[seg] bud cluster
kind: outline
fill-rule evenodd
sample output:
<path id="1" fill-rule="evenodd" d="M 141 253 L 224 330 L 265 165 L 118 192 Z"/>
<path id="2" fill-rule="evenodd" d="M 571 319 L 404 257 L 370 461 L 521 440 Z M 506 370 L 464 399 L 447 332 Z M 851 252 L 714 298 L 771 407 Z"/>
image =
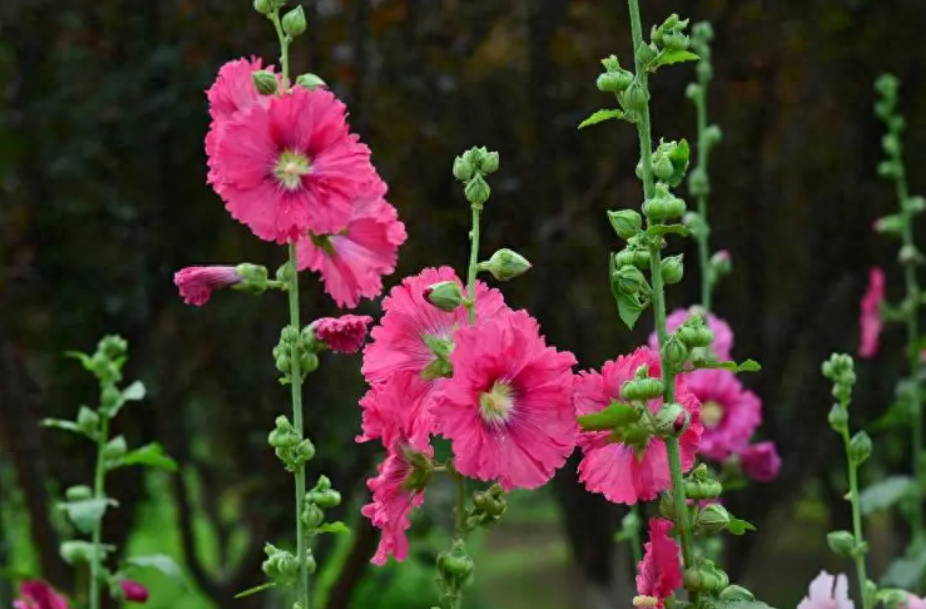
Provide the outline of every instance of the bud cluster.
<path id="1" fill-rule="evenodd" d="M 317 353 L 325 347 L 315 339 L 314 331 L 310 326 L 306 326 L 301 332 L 292 326 L 288 325 L 281 330 L 280 340 L 272 352 L 277 370 L 283 375 L 280 379 L 280 384 L 288 384 L 292 382 L 293 366 L 293 357 L 297 358 L 298 365 L 297 371 L 301 379 L 319 367 L 319 359 Z"/>
<path id="2" fill-rule="evenodd" d="M 473 508 L 467 511 L 466 524 L 467 531 L 482 527 L 487 527 L 497 522 L 507 512 L 507 503 L 503 489 L 497 482 L 487 489 L 480 491 L 475 491 L 472 496 Z"/>
<path id="3" fill-rule="evenodd" d="M 268 434 L 268 444 L 273 447 L 276 455 L 284 464 L 288 472 L 295 472 L 315 456 L 315 447 L 308 438 L 303 438 L 301 434 L 294 426 L 285 415 L 279 415 L 275 422 L 275 428 Z"/>
<path id="4" fill-rule="evenodd" d="M 474 147 L 456 158 L 453 165 L 453 174 L 455 178 L 464 184 L 464 193 L 466 198 L 474 207 L 481 208 L 491 195 L 491 189 L 484 177 L 498 170 L 499 164 L 499 154 L 495 151 L 489 151 L 484 147 Z"/>
<path id="5" fill-rule="evenodd" d="M 466 553 L 464 544 L 462 540 L 456 540 L 450 552 L 441 552 L 438 556 L 436 561 L 438 573 L 438 581 L 443 599 L 453 601 L 462 597 L 462 590 L 471 581 L 475 568 L 475 564 L 472 558 Z"/>

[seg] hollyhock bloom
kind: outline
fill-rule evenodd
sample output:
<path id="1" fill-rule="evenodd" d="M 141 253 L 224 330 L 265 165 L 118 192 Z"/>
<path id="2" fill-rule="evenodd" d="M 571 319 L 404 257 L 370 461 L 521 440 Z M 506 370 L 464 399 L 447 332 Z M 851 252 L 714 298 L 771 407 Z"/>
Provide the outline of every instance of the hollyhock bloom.
<path id="1" fill-rule="evenodd" d="M 195 266 L 184 268 L 174 274 L 174 282 L 186 304 L 201 306 L 208 302 L 214 290 L 235 285 L 243 280 L 235 266 Z"/>
<path id="2" fill-rule="evenodd" d="M 704 428 L 699 451 L 708 458 L 721 461 L 746 446 L 762 420 L 761 401 L 758 396 L 744 387 L 732 371 L 716 369 L 700 369 L 684 375 L 688 390 L 692 392 L 702 404 L 701 418 Z"/>
<path id="3" fill-rule="evenodd" d="M 603 494 L 609 501 L 633 505 L 639 500 L 651 500 L 670 486 L 671 480 L 665 443 L 661 438 L 651 437 L 639 456 L 633 446 L 611 441 L 609 431 L 581 432 L 577 441 L 585 456 L 579 466 L 580 479 L 590 491 Z M 575 377 L 575 403 L 578 416 L 602 411 L 613 401 L 622 401 L 620 390 L 623 383 L 633 379 L 636 371 L 643 364 L 649 365 L 649 376 L 660 377 L 660 360 L 655 351 L 643 346 L 631 354 L 605 363 L 601 371 L 584 371 Z M 675 399 L 691 416 L 690 423 L 679 438 L 682 465 L 685 472 L 693 466 L 703 430 L 700 417 L 701 405 L 696 397 L 688 388 L 684 378 L 675 377 Z M 662 398 L 648 402 L 650 410 L 655 413 L 662 407 Z"/>
<path id="4" fill-rule="evenodd" d="M 664 601 L 672 595 L 674 591 L 682 586 L 682 575 L 679 557 L 679 547 L 677 543 L 670 535 L 672 524 L 669 520 L 661 518 L 650 518 L 649 523 L 649 541 L 644 544 L 644 556 L 638 565 L 638 574 L 636 578 L 637 591 L 639 595 L 656 599 L 656 607 L 664 607 Z"/>
<path id="5" fill-rule="evenodd" d="M 330 235 L 306 235 L 297 243 L 298 265 L 300 270 L 307 268 L 321 273 L 327 291 L 339 306 L 352 308 L 357 305 L 361 297 L 374 298 L 382 291 L 382 276 L 391 274 L 395 269 L 398 247 L 404 243 L 407 237 L 404 224 L 398 220 L 397 210 L 385 200 L 386 184 L 377 178 L 364 187 L 352 207 L 350 217 L 344 230 Z"/>
<path id="6" fill-rule="evenodd" d="M 377 177 L 370 160 L 370 150 L 349 133 L 345 106 L 324 88 L 307 89 L 296 87 L 290 92 L 278 97 L 272 95 L 267 105 L 255 104 L 248 110 L 237 114 L 227 122 L 211 158 L 219 184 L 216 188 L 233 217 L 245 224 L 260 238 L 280 243 L 298 239 L 310 232 L 317 235 L 338 233 L 348 226 L 354 202 L 368 183 Z"/>
<path id="7" fill-rule="evenodd" d="M 409 516 L 412 509 L 423 504 L 423 488 L 428 482 L 414 467 L 414 462 L 427 463 L 433 455 L 429 434 L 430 426 L 425 413 L 407 405 L 422 402 L 414 398 L 426 389 L 424 381 L 411 372 L 397 373 L 386 383 L 376 388 L 376 403 L 383 440 L 387 448 L 387 456 L 378 468 L 378 475 L 367 482 L 373 501 L 362 508 L 362 514 L 381 530 L 381 541 L 371 562 L 382 566 L 391 554 L 400 562 L 408 556 L 408 541 L 405 533 L 410 526 Z"/>
<path id="8" fill-rule="evenodd" d="M 907 599 L 906 603 L 907 609 L 926 609 L 926 597 L 920 598 L 908 592 L 907 595 Z"/>
<path id="9" fill-rule="evenodd" d="M 427 381 L 411 371 L 400 371 L 384 382 L 374 384 L 360 400 L 362 411 L 361 434 L 354 439 L 359 443 L 380 439 L 387 450 L 395 439 L 396 426 L 393 422 L 397 410 L 401 409 L 408 412 L 411 435 L 428 435 L 434 432 L 430 408 L 431 400 L 442 385 Z M 396 390 L 397 385 L 403 387 L 404 393 Z"/>
<path id="10" fill-rule="evenodd" d="M 854 604 L 848 595 L 848 581 L 845 575 L 841 574 L 834 576 L 825 571 L 821 572 L 809 585 L 809 594 L 799 604 L 797 609 L 854 609 Z"/>
<path id="11" fill-rule="evenodd" d="M 880 309 L 885 297 L 885 276 L 882 269 L 875 267 L 870 269 L 868 288 L 861 302 L 860 325 L 861 334 L 858 355 L 863 358 L 869 358 L 874 356 L 878 349 L 878 340 L 882 327 L 882 321 L 880 313 Z"/>
<path id="12" fill-rule="evenodd" d="M 777 478 L 781 467 L 781 460 L 774 442 L 761 442 L 744 448 L 738 453 L 742 469 L 747 476 L 761 482 L 768 482 Z"/>
<path id="13" fill-rule="evenodd" d="M 325 317 L 317 320 L 311 324 L 316 337 L 333 351 L 344 354 L 351 354 L 360 350 L 366 338 L 368 325 L 374 320 L 368 316 L 345 315 L 337 318 Z"/>
<path id="14" fill-rule="evenodd" d="M 51 585 L 46 582 L 38 580 L 29 580 L 22 583 L 20 587 L 20 597 L 13 602 L 13 609 L 71 609 L 66 598 L 58 594 Z"/>
<path id="15" fill-rule="evenodd" d="M 711 313 L 708 313 L 705 319 L 707 325 L 714 333 L 714 340 L 711 347 L 718 360 L 725 361 L 730 359 L 733 345 L 733 331 L 727 322 Z M 667 331 L 671 333 L 690 317 L 694 314 L 700 312 L 697 306 L 686 309 L 676 309 L 666 318 Z M 649 336 L 649 346 L 658 351 L 659 345 L 657 336 L 655 332 Z"/>
<path id="16" fill-rule="evenodd" d="M 462 327 L 454 335 L 454 349 L 451 355 L 454 376 L 444 384 L 443 391 L 434 402 L 433 414 L 439 433 L 451 440 L 456 470 L 467 476 L 481 480 L 497 480 L 507 491 L 516 488 L 536 488 L 549 480 L 574 449 L 576 429 L 572 392 L 574 356 L 547 346 L 539 331 L 538 323 L 524 311 L 508 311 L 475 325 Z"/>
<path id="17" fill-rule="evenodd" d="M 121 580 L 120 585 L 126 602 L 145 603 L 148 599 L 149 593 L 146 587 L 140 583 L 133 580 Z"/>

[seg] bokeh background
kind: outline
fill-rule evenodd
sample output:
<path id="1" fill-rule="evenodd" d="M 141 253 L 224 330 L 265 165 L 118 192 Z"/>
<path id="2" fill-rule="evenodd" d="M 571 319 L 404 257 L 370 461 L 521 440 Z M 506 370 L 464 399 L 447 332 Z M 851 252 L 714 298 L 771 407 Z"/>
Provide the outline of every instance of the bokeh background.
<path id="1" fill-rule="evenodd" d="M 63 489 L 90 476 L 90 453 L 80 441 L 37 426 L 43 416 L 67 416 L 95 396 L 94 383 L 61 354 L 68 348 L 91 349 L 102 333 L 119 332 L 131 341 L 130 375 L 144 379 L 151 397 L 122 415 L 117 428 L 133 442 L 158 441 L 183 465 L 178 475 L 120 471 L 111 481 L 121 506 L 106 517 L 106 538 L 135 551 L 166 551 L 185 565 L 187 591 L 151 575 L 152 609 L 283 606 L 271 596 L 232 601 L 232 595 L 259 582 L 263 542 L 289 536 L 291 483 L 265 442 L 274 417 L 288 408 L 287 392 L 276 383 L 270 351 L 286 318 L 283 298 L 219 294 L 203 310 L 181 304 L 171 274 L 186 264 L 254 261 L 277 267 L 285 255 L 231 219 L 205 183 L 204 136 L 208 122 L 204 93 L 223 61 L 252 53 L 274 62 L 277 52 L 271 27 L 242 0 L 1 0 L 0 13 L 0 567 L 44 575 L 67 591 L 76 581 L 56 552 L 63 525 L 52 504 Z M 725 136 L 712 155 L 712 244 L 731 251 L 735 271 L 719 286 L 715 308 L 736 330 L 735 356 L 759 359 L 765 368 L 743 380 L 765 400 L 762 437 L 777 442 L 785 463 L 778 481 L 729 495 L 730 510 L 758 525 L 760 531 L 727 544 L 730 572 L 779 608 L 793 607 L 819 568 L 846 569 L 826 551 L 824 532 L 847 523 L 839 446 L 825 423 L 830 400 L 818 363 L 833 350 L 856 350 L 858 304 L 871 264 L 888 266 L 889 295 L 897 297 L 896 244 L 872 233 L 871 223 L 896 207 L 891 186 L 876 176 L 882 127 L 872 114 L 874 77 L 886 70 L 900 76 L 912 191 L 926 191 L 926 55 L 921 48 L 926 6 L 921 0 L 670 0 L 642 2 L 645 28 L 673 12 L 714 23 L 714 73 L 709 112 Z M 429 264 L 465 264 L 468 212 L 449 169 L 456 153 L 480 143 L 502 152 L 483 239 L 485 249 L 514 246 L 535 263 L 531 274 L 506 287 L 508 300 L 538 315 L 548 339 L 593 367 L 645 340 L 647 323 L 631 334 L 619 322 L 606 285 L 607 250 L 618 246 L 604 215 L 605 209 L 640 205 L 636 136 L 630 125 L 614 123 L 578 133 L 576 123 L 607 101 L 593 86 L 601 56 L 631 57 L 626 3 L 585 0 L 319 0 L 306 3 L 310 32 L 293 46 L 294 72 L 315 71 L 350 105 L 352 126 L 368 141 L 410 235 L 389 285 Z M 467 606 L 491 609 L 627 606 L 632 570 L 628 549 L 612 540 L 624 511 L 582 491 L 571 463 L 543 492 L 514 496 L 504 524 L 472 541 L 480 572 Z M 398 609 L 433 605 L 432 556 L 447 545 L 448 500 L 437 488 L 416 527 L 415 556 L 401 569 L 368 566 L 377 535 L 355 516 L 378 451 L 352 442 L 359 425 L 360 359 L 330 358 L 308 384 L 308 428 L 319 449 L 313 473 L 326 472 L 347 497 L 342 515 L 356 526 L 352 537 L 322 544 L 319 608 Z M 890 404 L 893 383 L 902 372 L 902 332 L 889 327 L 881 356 L 862 364 L 853 415 L 864 425 Z M 694 74 L 691 64 L 663 70 L 652 80 L 655 137 L 694 137 L 694 111 L 683 90 Z M 870 479 L 904 469 L 905 435 L 879 434 Z M 872 554 L 875 574 L 904 542 L 905 530 L 882 518 Z M 336 313 L 316 282 L 303 281 L 306 316 Z M 698 276 L 693 270 L 668 298 L 677 307 L 698 299 Z M 9 606 L 11 589 L 0 583 L 0 606 Z M 377 302 L 360 309 L 376 316 Z"/>

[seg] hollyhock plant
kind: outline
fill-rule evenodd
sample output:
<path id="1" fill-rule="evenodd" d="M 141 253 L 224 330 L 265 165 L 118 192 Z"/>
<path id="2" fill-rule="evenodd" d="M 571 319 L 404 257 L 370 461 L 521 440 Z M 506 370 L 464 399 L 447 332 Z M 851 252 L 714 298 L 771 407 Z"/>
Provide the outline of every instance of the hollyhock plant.
<path id="1" fill-rule="evenodd" d="M 684 375 L 688 390 L 693 393 L 702 404 L 701 419 L 704 429 L 699 450 L 705 457 L 718 461 L 722 461 L 746 446 L 762 420 L 761 401 L 758 396 L 745 388 L 732 371 L 717 369 L 700 369 Z"/>
<path id="2" fill-rule="evenodd" d="M 35 580 L 29 580 L 23 582 L 20 587 L 19 598 L 13 601 L 13 609 L 70 609 L 70 605 L 65 597 L 57 593 L 53 587 L 45 581 Z"/>
<path id="3" fill-rule="evenodd" d="M 382 276 L 391 274 L 395 269 L 398 248 L 404 243 L 407 237 L 404 224 L 398 220 L 397 210 L 384 199 L 387 188 L 383 180 L 375 179 L 360 189 L 358 197 L 354 200 L 346 228 L 334 234 L 310 234 L 302 237 L 296 245 L 300 270 L 308 268 L 321 273 L 327 292 L 340 307 L 354 308 L 361 298 L 375 298 L 382 290 Z"/>
<path id="4" fill-rule="evenodd" d="M 573 451 L 576 431 L 575 410 L 572 401 L 572 367 L 576 362 L 574 355 L 547 346 L 539 331 L 539 324 L 524 311 L 506 312 L 477 325 L 463 327 L 454 334 L 454 348 L 451 358 L 454 373 L 434 403 L 433 414 L 439 433 L 452 441 L 455 468 L 464 475 L 481 480 L 497 480 L 504 489 L 535 488 L 547 482 Z"/>
<path id="5" fill-rule="evenodd" d="M 345 106 L 326 89 L 295 87 L 291 92 L 272 98 L 266 107 L 259 103 L 229 119 L 211 157 L 217 177 L 217 190 L 233 217 L 245 224 L 261 239 L 283 243 L 300 238 L 309 233 L 320 235 L 336 234 L 346 228 L 350 220 L 354 201 L 365 194 L 362 189 L 378 177 L 370 161 L 370 150 L 348 131 Z"/>
<path id="6" fill-rule="evenodd" d="M 351 354 L 360 350 L 364 343 L 369 325 L 373 320 L 368 316 L 347 315 L 336 318 L 327 317 L 316 320 L 311 326 L 317 339 L 328 346 L 334 352 L 345 354 Z"/>
<path id="7" fill-rule="evenodd" d="M 761 442 L 742 449 L 738 454 L 743 472 L 749 477 L 760 482 L 770 482 L 778 477 L 781 467 L 781 460 L 774 442 Z"/>
<path id="8" fill-rule="evenodd" d="M 243 280 L 235 266 L 194 266 L 182 269 L 174 274 L 174 283 L 179 288 L 180 294 L 186 304 L 202 306 L 208 302 L 211 297 L 213 291 L 239 284 Z"/>
<path id="9" fill-rule="evenodd" d="M 378 475 L 367 482 L 373 497 L 372 502 L 363 507 L 362 512 L 374 526 L 381 529 L 381 539 L 372 563 L 379 565 L 385 564 L 390 554 L 400 562 L 408 556 L 407 530 L 410 526 L 409 516 L 412 509 L 423 504 L 423 490 L 429 481 L 430 462 L 433 452 L 430 442 L 430 424 L 426 421 L 427 413 L 407 406 L 420 402 L 419 395 L 427 389 L 423 379 L 408 371 L 396 374 L 375 391 L 375 410 L 379 415 L 383 430 L 382 437 L 387 448 L 387 456 L 378 468 Z"/>
<path id="10" fill-rule="evenodd" d="M 835 576 L 825 571 L 821 571 L 819 575 L 811 582 L 808 593 L 798 605 L 796 609 L 854 609 L 854 604 L 848 595 L 848 581 L 846 575 L 840 574 Z"/>
<path id="11" fill-rule="evenodd" d="M 589 491 L 603 494 L 609 501 L 634 505 L 637 501 L 655 499 L 659 493 L 669 488 L 671 481 L 665 442 L 652 436 L 640 452 L 633 446 L 611 440 L 609 431 L 582 431 L 577 439 L 584 456 L 579 466 L 580 479 Z M 576 377 L 574 398 L 577 414 L 586 415 L 602 411 L 615 401 L 622 401 L 621 386 L 632 379 L 640 365 L 648 365 L 650 377 L 659 377 L 661 363 L 657 353 L 647 347 L 640 347 L 633 353 L 605 363 L 601 371 L 583 371 Z M 703 430 L 700 414 L 701 405 L 697 398 L 688 388 L 684 378 L 675 378 L 676 400 L 691 417 L 690 423 L 679 438 L 682 468 L 686 471 L 693 466 Z M 648 401 L 650 412 L 657 413 L 662 405 L 662 398 Z"/>
<path id="12" fill-rule="evenodd" d="M 672 522 L 662 518 L 650 518 L 649 523 L 649 541 L 644 544 L 644 556 L 637 566 L 638 572 L 636 579 L 637 592 L 642 597 L 655 600 L 655 606 L 664 608 L 665 602 L 682 584 L 682 575 L 679 558 L 680 548 L 670 534 Z M 653 602 L 639 602 L 644 599 L 635 599 L 634 605 L 653 606 Z"/>
<path id="13" fill-rule="evenodd" d="M 872 358 L 877 352 L 879 344 L 879 337 L 882 327 L 882 322 L 880 309 L 885 298 L 885 276 L 882 269 L 876 267 L 870 269 L 868 287 L 861 301 L 860 324 L 860 344 L 858 353 L 861 358 Z"/>
<path id="14" fill-rule="evenodd" d="M 705 322 L 714 334 L 714 340 L 711 345 L 711 349 L 718 360 L 723 361 L 729 360 L 732 356 L 732 349 L 734 341 L 733 331 L 727 322 L 711 313 L 705 316 Z M 676 309 L 666 317 L 667 332 L 673 332 L 694 314 L 703 314 L 702 310 L 696 306 L 686 309 Z M 649 340 L 650 347 L 658 350 L 658 340 L 655 332 L 650 335 Z"/>

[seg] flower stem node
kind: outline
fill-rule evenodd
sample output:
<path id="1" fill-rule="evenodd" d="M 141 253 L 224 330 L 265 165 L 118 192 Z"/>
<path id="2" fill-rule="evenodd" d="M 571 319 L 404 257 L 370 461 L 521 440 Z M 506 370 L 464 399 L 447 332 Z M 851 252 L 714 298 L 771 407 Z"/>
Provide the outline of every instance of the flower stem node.
<path id="1" fill-rule="evenodd" d="M 440 310 L 447 312 L 453 312 L 464 303 L 464 296 L 458 283 L 451 281 L 441 281 L 433 284 L 424 289 L 423 296 L 428 302 Z"/>
<path id="2" fill-rule="evenodd" d="M 307 22 L 303 7 L 300 5 L 286 13 L 282 19 L 282 27 L 284 32 L 289 36 L 294 38 L 304 33 L 307 28 Z"/>
<path id="3" fill-rule="evenodd" d="M 615 211 L 608 211 L 607 214 L 612 227 L 617 235 L 621 238 L 626 240 L 635 236 L 641 232 L 642 228 L 642 217 L 637 211 L 629 209 Z"/>
<path id="4" fill-rule="evenodd" d="M 341 502 L 341 494 L 336 490 L 332 488 L 330 480 L 327 476 L 321 475 L 315 486 L 306 496 L 306 502 L 314 503 L 323 509 L 329 509 L 338 506 Z"/>
<path id="5" fill-rule="evenodd" d="M 525 257 L 510 249 L 503 248 L 498 250 L 492 255 L 488 261 L 483 261 L 478 264 L 477 270 L 481 272 L 487 271 L 498 281 L 508 281 L 524 274 L 532 268 L 531 264 Z"/>
<path id="6" fill-rule="evenodd" d="M 660 263 L 664 284 L 674 284 L 678 283 L 682 280 L 684 273 L 683 254 L 663 258 Z"/>
<path id="7" fill-rule="evenodd" d="M 683 217 L 687 209 L 685 202 L 669 192 L 668 187 L 665 183 L 660 182 L 656 184 L 654 197 L 646 200 L 643 205 L 643 209 L 644 213 L 651 222 L 660 223 L 675 220 Z"/>
<path id="8" fill-rule="evenodd" d="M 714 593 L 718 593 L 729 585 L 729 577 L 723 570 L 718 568 L 712 561 L 705 559 L 699 561 L 697 564 L 685 570 L 683 577 L 684 586 L 689 592 Z"/>
<path id="9" fill-rule="evenodd" d="M 854 465 L 858 466 L 865 462 L 870 456 L 872 449 L 872 442 L 868 434 L 864 431 L 860 431 L 851 438 L 849 449 L 849 455 Z"/>
<path id="10" fill-rule="evenodd" d="M 710 504 L 700 509 L 694 521 L 694 528 L 696 532 L 708 535 L 717 534 L 727 529 L 730 523 L 730 514 L 721 504 Z"/>
<path id="11" fill-rule="evenodd" d="M 311 90 L 321 87 L 326 89 L 327 83 L 320 77 L 313 73 L 305 73 L 300 75 L 296 79 L 296 85 L 300 86 L 306 89 Z"/>
<path id="12" fill-rule="evenodd" d="M 275 95 L 278 91 L 278 83 L 276 75 L 267 70 L 258 70 L 252 73 L 253 82 L 258 92 L 262 95 Z"/>

